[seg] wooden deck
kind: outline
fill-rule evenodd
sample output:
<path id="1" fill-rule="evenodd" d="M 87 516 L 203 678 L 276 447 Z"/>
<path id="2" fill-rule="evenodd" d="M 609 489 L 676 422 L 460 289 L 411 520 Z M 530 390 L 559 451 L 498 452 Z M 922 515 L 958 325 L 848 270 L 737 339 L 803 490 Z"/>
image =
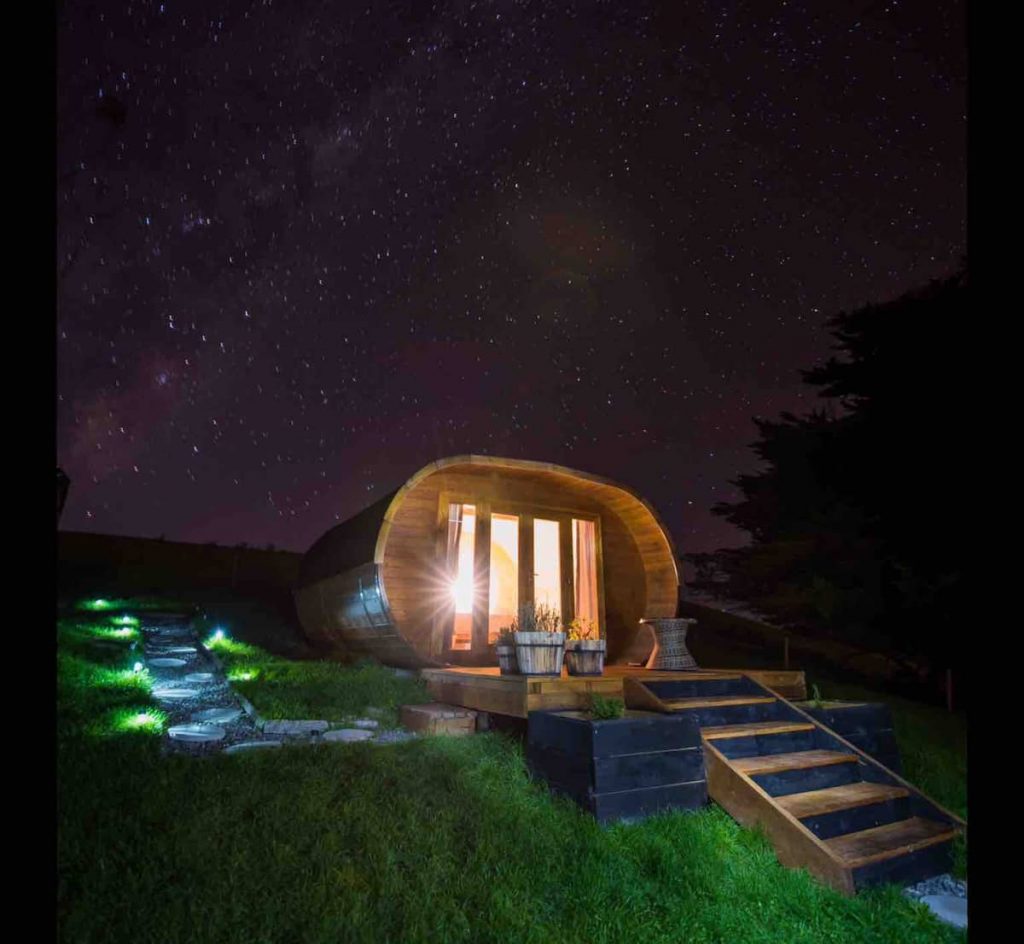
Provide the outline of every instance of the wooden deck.
<path id="1" fill-rule="evenodd" d="M 687 680 L 733 678 L 746 675 L 786 697 L 806 698 L 804 671 L 762 670 L 707 670 L 679 672 L 651 671 L 638 667 L 610 665 L 601 677 L 571 677 L 563 670 L 561 677 L 532 677 L 517 675 L 501 676 L 498 667 L 458 667 L 420 670 L 430 692 L 439 702 L 525 719 L 530 711 L 546 709 L 580 709 L 588 706 L 590 695 L 595 694 L 608 698 L 623 698 L 623 680 L 627 677 L 640 677 L 651 680 Z"/>

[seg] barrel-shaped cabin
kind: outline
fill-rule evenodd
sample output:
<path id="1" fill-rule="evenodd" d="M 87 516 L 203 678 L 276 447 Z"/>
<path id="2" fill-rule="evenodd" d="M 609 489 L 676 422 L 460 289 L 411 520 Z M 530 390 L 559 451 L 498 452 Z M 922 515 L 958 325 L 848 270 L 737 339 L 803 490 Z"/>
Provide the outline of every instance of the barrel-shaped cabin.
<path id="1" fill-rule="evenodd" d="M 650 650 L 650 633 L 639 624 L 640 618 L 676 616 L 680 573 L 671 539 L 651 507 L 631 489 L 598 476 L 543 462 L 468 455 L 437 460 L 416 473 L 402 487 L 326 533 L 304 554 L 295 598 L 302 626 L 314 641 L 350 654 L 372 656 L 389 665 L 411 668 L 447 665 L 496 665 L 495 645 L 500 628 L 510 625 L 521 603 L 543 604 L 559 612 L 566 626 L 576 617 L 596 624 L 607 642 L 609 662 L 638 661 Z"/>

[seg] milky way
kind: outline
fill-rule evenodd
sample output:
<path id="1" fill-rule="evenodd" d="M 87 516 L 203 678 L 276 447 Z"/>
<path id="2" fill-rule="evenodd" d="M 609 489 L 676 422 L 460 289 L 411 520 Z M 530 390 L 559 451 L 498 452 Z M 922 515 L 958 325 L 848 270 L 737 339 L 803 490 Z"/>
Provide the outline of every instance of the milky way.
<path id="1" fill-rule="evenodd" d="M 961 3 L 864 3 L 394 2 L 63 3 L 58 23 L 58 460 L 73 480 L 61 525 L 68 529 L 305 549 L 323 530 L 385 494 L 433 458 L 467 452 L 540 459 L 604 475 L 637 489 L 661 512 L 683 552 L 739 543 L 744 536 L 709 513 L 714 502 L 736 497 L 729 480 L 755 467 L 752 418 L 815 405 L 798 374 L 829 351 L 826 319 L 837 311 L 888 298 L 954 270 L 965 251 L 965 35 Z"/>

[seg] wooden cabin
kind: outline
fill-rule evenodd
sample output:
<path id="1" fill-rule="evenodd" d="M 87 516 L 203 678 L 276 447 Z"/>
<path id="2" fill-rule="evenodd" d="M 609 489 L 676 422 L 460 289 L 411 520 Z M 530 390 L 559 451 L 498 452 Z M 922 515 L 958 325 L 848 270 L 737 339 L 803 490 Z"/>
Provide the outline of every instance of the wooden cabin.
<path id="1" fill-rule="evenodd" d="M 511 623 L 521 601 L 547 605 L 560 612 L 565 625 L 576 616 L 594 621 L 607 642 L 609 663 L 639 661 L 650 651 L 651 634 L 638 623 L 642 617 L 674 617 L 678 604 L 679 572 L 671 538 L 651 507 L 631 489 L 598 476 L 543 462 L 465 455 L 434 461 L 411 477 L 402 487 L 325 533 L 304 555 L 295 597 L 300 620 L 311 639 L 357 655 L 370 655 L 389 665 L 411 668 L 451 665 L 484 666 L 497 664 L 494 648 L 499 629 Z"/>

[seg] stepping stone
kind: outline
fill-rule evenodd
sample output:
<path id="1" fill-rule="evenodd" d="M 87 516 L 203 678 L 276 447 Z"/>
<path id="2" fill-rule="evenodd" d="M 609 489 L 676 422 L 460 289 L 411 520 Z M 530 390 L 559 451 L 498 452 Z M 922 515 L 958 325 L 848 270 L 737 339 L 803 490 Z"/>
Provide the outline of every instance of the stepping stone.
<path id="1" fill-rule="evenodd" d="M 184 676 L 184 681 L 195 683 L 209 683 L 215 680 L 215 673 L 191 673 Z"/>
<path id="2" fill-rule="evenodd" d="M 228 754 L 239 753 L 255 749 L 270 748 L 278 748 L 284 745 L 282 741 L 267 740 L 265 741 L 256 741 L 240 742 L 225 748 L 223 753 Z"/>
<path id="3" fill-rule="evenodd" d="M 204 722 L 220 724 L 225 724 L 233 721 L 240 717 L 242 713 L 241 709 L 233 708 L 213 708 L 195 712 L 191 716 L 192 721 L 197 722 Z"/>
<path id="4" fill-rule="evenodd" d="M 442 703 L 429 703 L 427 704 L 405 705 L 400 706 L 400 722 L 408 730 L 432 734 L 467 735 L 474 733 L 476 729 L 477 711 Z"/>
<path id="5" fill-rule="evenodd" d="M 322 735 L 321 740 L 328 742 L 353 742 L 364 741 L 374 738 L 372 731 L 360 729 L 347 729 L 337 729 L 329 731 Z"/>
<path id="6" fill-rule="evenodd" d="M 181 667 L 187 665 L 186 660 L 170 657 L 162 657 L 158 658 L 153 658 L 148 660 L 149 665 L 159 668 L 164 668 Z"/>
<path id="7" fill-rule="evenodd" d="M 167 653 L 175 655 L 194 654 L 197 652 L 196 648 L 191 646 L 179 646 L 166 649 Z"/>
<path id="8" fill-rule="evenodd" d="M 191 723 L 173 726 L 168 731 L 168 735 L 173 739 L 194 743 L 200 743 L 218 741 L 223 739 L 226 733 L 224 729 L 215 725 Z"/>
<path id="9" fill-rule="evenodd" d="M 329 727 L 328 721 L 320 720 L 277 720 L 264 722 L 263 733 L 272 735 L 308 736 L 326 731 Z"/>
<path id="10" fill-rule="evenodd" d="M 373 719 L 361 718 L 351 722 L 351 726 L 355 728 L 368 729 L 375 729 L 379 727 L 379 721 Z"/>
<path id="11" fill-rule="evenodd" d="M 960 929 L 966 929 L 968 924 L 967 899 L 948 895 L 931 895 L 920 899 L 941 921 Z"/>
<path id="12" fill-rule="evenodd" d="M 198 693 L 194 689 L 182 688 L 153 689 L 153 696 L 160 700 L 184 700 L 199 697 Z"/>

